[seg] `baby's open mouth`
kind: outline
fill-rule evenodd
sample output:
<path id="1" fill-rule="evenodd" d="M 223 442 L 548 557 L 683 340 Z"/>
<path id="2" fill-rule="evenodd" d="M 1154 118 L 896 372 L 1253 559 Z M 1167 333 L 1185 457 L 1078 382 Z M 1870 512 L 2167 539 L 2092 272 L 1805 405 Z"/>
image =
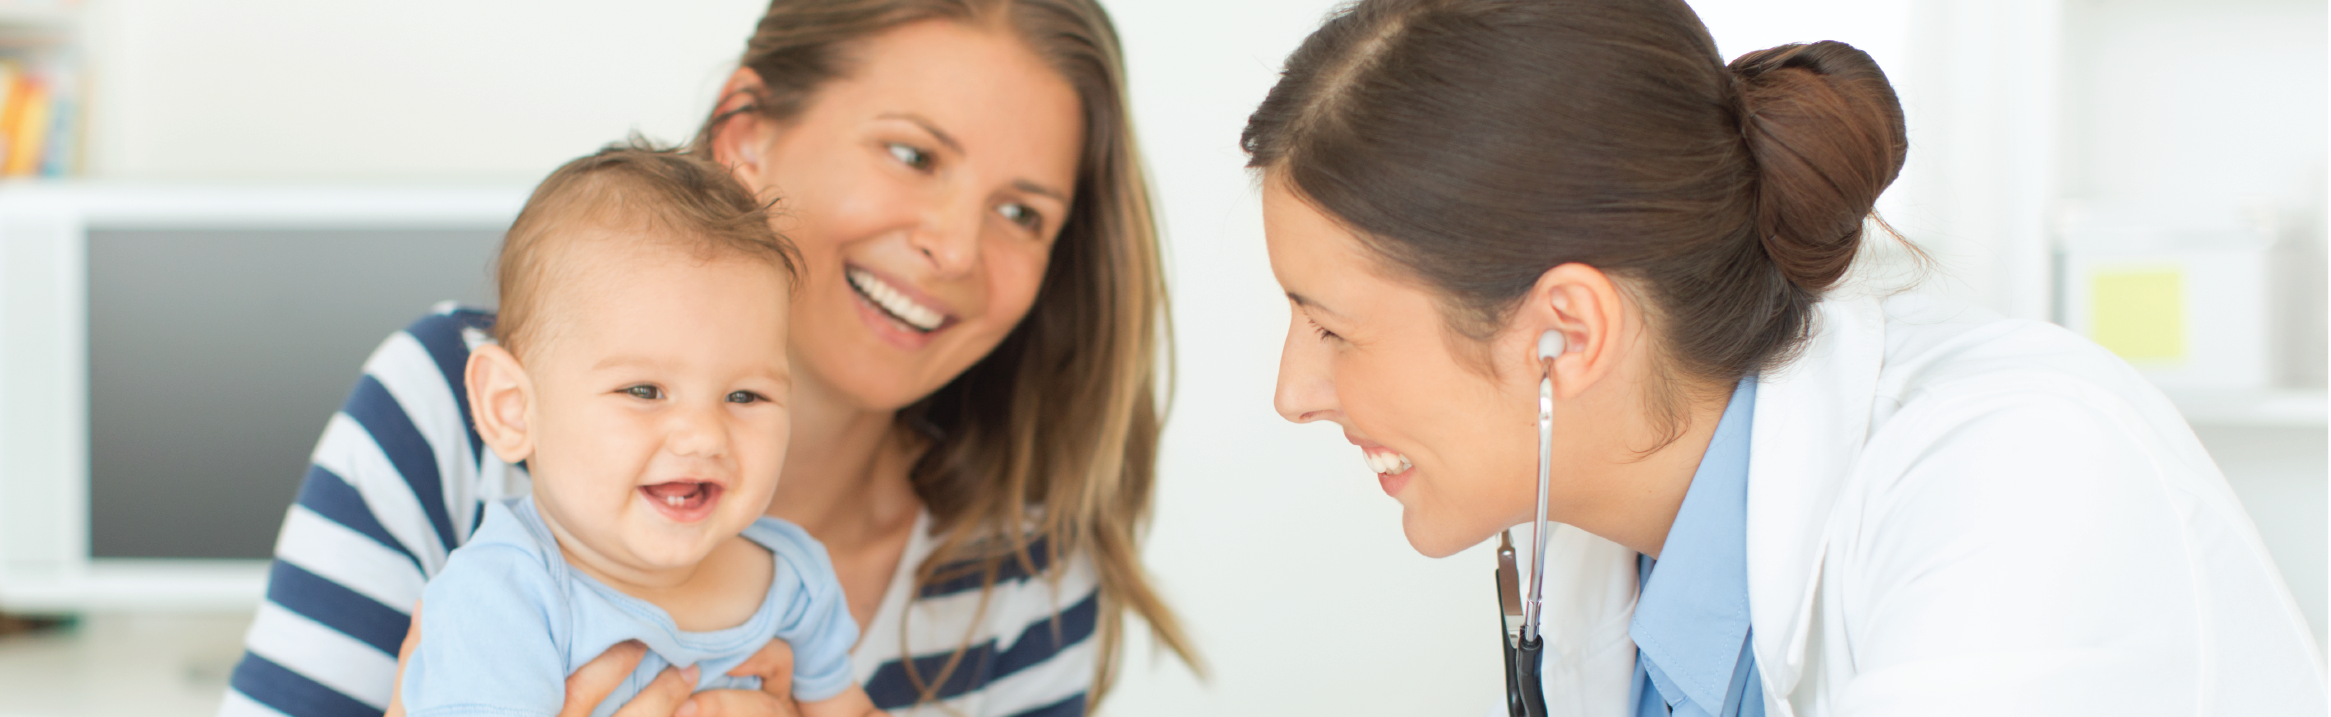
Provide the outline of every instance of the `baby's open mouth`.
<path id="1" fill-rule="evenodd" d="M 643 486 L 638 489 L 645 499 L 661 513 L 679 522 L 692 522 L 707 516 L 721 495 L 722 487 L 715 483 L 696 481 L 680 480 Z"/>

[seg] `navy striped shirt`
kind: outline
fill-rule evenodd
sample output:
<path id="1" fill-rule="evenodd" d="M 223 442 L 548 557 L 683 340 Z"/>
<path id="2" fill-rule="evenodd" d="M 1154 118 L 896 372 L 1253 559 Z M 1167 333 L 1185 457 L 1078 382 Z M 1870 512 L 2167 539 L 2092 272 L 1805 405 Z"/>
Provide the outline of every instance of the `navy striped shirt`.
<path id="1" fill-rule="evenodd" d="M 395 687 L 395 656 L 425 582 L 477 526 L 484 501 L 527 492 L 524 469 L 498 461 L 473 431 L 462 378 L 470 348 L 485 340 L 493 315 L 446 305 L 387 339 L 371 357 L 343 407 L 329 422 L 278 539 L 264 603 L 258 610 L 220 712 L 222 716 L 354 717 L 380 715 Z M 924 513 L 874 617 L 852 656 L 854 674 L 876 705 L 897 715 L 1081 716 L 1094 673 L 1098 603 L 1096 570 L 1085 558 L 1048 564 L 1044 549 L 1034 549 L 1034 571 L 1008 561 L 982 603 L 980 578 L 915 585 L 915 570 L 931 555 L 930 517 Z"/>

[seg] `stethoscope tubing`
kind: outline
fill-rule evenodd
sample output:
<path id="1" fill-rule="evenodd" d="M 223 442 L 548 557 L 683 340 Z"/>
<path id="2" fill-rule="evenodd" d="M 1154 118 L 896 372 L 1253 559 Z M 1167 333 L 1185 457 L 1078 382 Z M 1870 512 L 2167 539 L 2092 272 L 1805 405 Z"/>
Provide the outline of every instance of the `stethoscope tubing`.
<path id="1" fill-rule="evenodd" d="M 1532 529 L 1533 561 L 1527 598 L 1521 607 L 1521 625 L 1517 631 L 1509 625 L 1500 627 L 1504 642 L 1508 712 L 1511 717 L 1545 717 L 1547 710 L 1544 698 L 1541 671 L 1544 642 L 1540 633 L 1542 610 L 1545 555 L 1548 536 L 1547 497 L 1550 487 L 1552 443 L 1552 403 L 1551 360 L 1559 348 L 1549 353 L 1541 349 L 1542 366 L 1548 370 L 1540 385 L 1537 422 L 1539 447 L 1536 498 L 1536 514 Z M 1500 547 L 1501 576 L 1499 582 L 1501 601 L 1513 594 L 1502 576 L 1513 572 L 1510 530 Z"/>
<path id="2" fill-rule="evenodd" d="M 1536 494 L 1536 516 L 1533 525 L 1533 567 L 1529 594 L 1524 606 L 1523 638 L 1526 644 L 1539 641 L 1545 553 L 1548 538 L 1546 497 L 1550 486 L 1550 474 L 1552 430 L 1552 389 L 1550 377 L 1541 379 L 1538 406 L 1538 431 L 1539 447 Z"/>

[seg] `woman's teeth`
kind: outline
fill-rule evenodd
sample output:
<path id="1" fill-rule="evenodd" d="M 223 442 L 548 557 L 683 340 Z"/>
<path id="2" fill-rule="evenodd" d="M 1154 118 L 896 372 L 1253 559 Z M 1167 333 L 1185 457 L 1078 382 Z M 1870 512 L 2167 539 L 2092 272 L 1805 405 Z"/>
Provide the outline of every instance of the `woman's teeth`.
<path id="1" fill-rule="evenodd" d="M 847 280 L 859 293 L 891 316 L 916 329 L 926 332 L 937 330 L 946 318 L 942 313 L 924 306 L 912 300 L 868 271 L 853 267 L 846 271 Z"/>
<path id="2" fill-rule="evenodd" d="M 1376 473 L 1386 475 L 1402 473 L 1413 467 L 1413 463 L 1404 455 L 1398 453 L 1369 451 L 1362 453 L 1370 469 Z"/>

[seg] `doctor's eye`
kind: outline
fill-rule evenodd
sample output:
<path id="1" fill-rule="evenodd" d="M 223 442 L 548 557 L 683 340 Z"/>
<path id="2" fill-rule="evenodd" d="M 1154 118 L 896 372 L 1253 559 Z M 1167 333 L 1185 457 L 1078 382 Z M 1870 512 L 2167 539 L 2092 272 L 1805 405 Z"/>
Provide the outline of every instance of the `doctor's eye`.
<path id="1" fill-rule="evenodd" d="M 887 143 L 884 148 L 897 161 L 919 171 L 928 171 L 932 163 L 931 157 L 929 153 L 913 146 L 901 143 Z"/>
<path id="2" fill-rule="evenodd" d="M 766 397 L 751 391 L 739 390 L 728 393 L 725 399 L 728 403 L 747 404 L 766 401 Z"/>
<path id="3" fill-rule="evenodd" d="M 661 388 L 650 384 L 639 384 L 625 387 L 619 391 L 632 397 L 647 400 L 657 400 L 663 398 L 665 395 Z"/>

